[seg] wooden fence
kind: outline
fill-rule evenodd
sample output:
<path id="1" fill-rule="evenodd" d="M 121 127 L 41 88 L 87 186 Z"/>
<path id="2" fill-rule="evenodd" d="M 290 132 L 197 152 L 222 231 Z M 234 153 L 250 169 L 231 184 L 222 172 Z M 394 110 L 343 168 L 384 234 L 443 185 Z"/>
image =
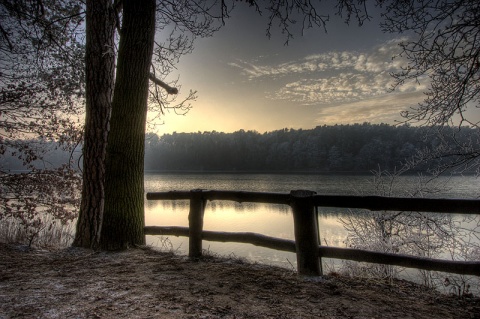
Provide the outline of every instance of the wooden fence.
<path id="1" fill-rule="evenodd" d="M 397 254 L 355 249 L 324 246 L 320 246 L 318 220 L 315 207 L 326 207 L 359 208 L 375 211 L 413 211 L 470 214 L 480 214 L 480 200 L 400 198 L 373 196 L 339 196 L 317 195 L 313 191 L 298 190 L 285 193 L 241 192 L 237 191 L 196 190 L 147 193 L 147 200 L 190 200 L 189 227 L 177 227 L 145 226 L 145 235 L 162 235 L 185 236 L 189 237 L 189 257 L 198 257 L 202 255 L 202 240 L 213 241 L 247 243 L 268 248 L 296 253 L 298 273 L 302 275 L 317 276 L 322 274 L 321 258 L 331 258 L 376 263 L 428 270 L 440 271 L 461 274 L 480 276 L 480 261 L 452 261 Z M 295 241 L 271 237 L 251 232 L 232 233 L 203 230 L 204 212 L 207 200 L 221 200 L 289 205 L 292 209 Z"/>

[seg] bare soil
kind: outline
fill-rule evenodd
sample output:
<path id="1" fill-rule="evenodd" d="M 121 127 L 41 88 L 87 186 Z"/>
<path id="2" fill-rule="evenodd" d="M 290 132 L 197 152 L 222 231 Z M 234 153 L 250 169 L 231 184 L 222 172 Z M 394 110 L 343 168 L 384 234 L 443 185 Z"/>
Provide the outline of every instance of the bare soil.
<path id="1" fill-rule="evenodd" d="M 470 318 L 480 318 L 480 302 L 479 298 L 447 296 L 405 281 L 397 281 L 392 285 L 379 282 L 336 276 L 301 278 L 291 271 L 269 266 L 247 263 L 237 260 L 208 257 L 196 261 L 183 256 L 160 252 L 150 249 L 133 249 L 121 252 L 109 253 L 70 248 L 52 251 L 29 249 L 23 246 L 0 243 L 0 318 L 220 318 Z"/>

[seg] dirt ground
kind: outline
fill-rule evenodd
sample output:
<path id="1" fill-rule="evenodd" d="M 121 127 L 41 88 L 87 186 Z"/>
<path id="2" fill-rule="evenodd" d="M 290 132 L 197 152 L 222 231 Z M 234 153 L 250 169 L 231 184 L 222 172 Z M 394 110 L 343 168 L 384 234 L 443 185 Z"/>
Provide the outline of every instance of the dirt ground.
<path id="1" fill-rule="evenodd" d="M 300 278 L 294 272 L 284 269 L 233 260 L 209 257 L 198 261 L 193 261 L 186 257 L 147 249 L 135 249 L 115 253 L 95 252 L 79 249 L 68 249 L 52 251 L 28 249 L 23 246 L 0 243 L 0 318 L 220 318 L 470 318 L 480 318 L 480 300 L 476 298 L 462 298 L 443 295 L 407 282 L 399 281 L 392 285 L 338 276 L 328 276 L 316 278 Z"/>

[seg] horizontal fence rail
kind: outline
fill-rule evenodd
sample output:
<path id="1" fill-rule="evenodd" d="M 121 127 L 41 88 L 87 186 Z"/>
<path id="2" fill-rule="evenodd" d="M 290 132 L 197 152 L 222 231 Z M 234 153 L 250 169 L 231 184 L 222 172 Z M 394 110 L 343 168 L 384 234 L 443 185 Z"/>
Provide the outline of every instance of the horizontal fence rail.
<path id="1" fill-rule="evenodd" d="M 313 195 L 311 198 L 315 206 L 322 207 L 353 208 L 360 208 L 375 211 L 383 210 L 394 211 L 410 211 L 433 212 L 451 213 L 474 214 L 480 214 L 480 200 L 451 199 L 411 198 L 372 196 L 356 196 L 334 195 Z M 291 195 L 284 193 L 276 193 L 233 191 L 203 190 L 192 190 L 202 192 L 202 197 L 206 200 L 225 200 L 239 202 L 265 203 L 272 204 L 282 204 L 289 205 L 291 202 Z M 155 192 L 147 193 L 147 200 L 186 200 L 190 199 L 192 195 L 192 191 L 171 191 L 167 192 Z"/>
<path id="2" fill-rule="evenodd" d="M 319 245 L 319 237 L 318 220 L 314 208 L 319 207 L 359 208 L 375 211 L 413 211 L 447 213 L 480 214 L 480 200 L 403 198 L 374 196 L 362 196 L 318 195 L 314 192 L 301 190 L 284 193 L 274 193 L 233 191 L 197 190 L 188 191 L 178 191 L 147 193 L 147 200 L 190 200 L 189 227 L 163 226 L 145 226 L 145 235 L 168 235 L 189 237 L 189 257 L 199 257 L 202 253 L 202 241 L 236 242 L 249 244 L 279 250 L 296 253 L 298 273 L 302 275 L 322 275 L 321 258 L 330 258 L 375 263 L 469 275 L 480 276 L 480 261 L 453 261 L 398 254 L 379 252 L 357 249 L 323 246 Z M 249 232 L 227 232 L 203 231 L 203 219 L 206 200 L 226 200 L 231 201 L 291 205 L 293 215 L 295 240 L 282 239 Z"/>

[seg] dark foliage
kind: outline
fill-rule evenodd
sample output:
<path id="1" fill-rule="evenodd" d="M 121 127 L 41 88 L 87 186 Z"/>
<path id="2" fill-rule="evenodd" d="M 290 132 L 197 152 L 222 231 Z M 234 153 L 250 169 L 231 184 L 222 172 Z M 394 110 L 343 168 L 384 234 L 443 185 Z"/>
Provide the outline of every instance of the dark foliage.
<path id="1" fill-rule="evenodd" d="M 146 170 L 169 171 L 256 171 L 275 172 L 296 171 L 339 172 L 343 171 L 356 172 L 368 172 L 375 169 L 401 170 L 407 163 L 410 169 L 421 170 L 447 163 L 447 158 L 443 156 L 419 159 L 418 154 L 442 145 L 448 145 L 452 152 L 460 145 L 470 143 L 472 136 L 478 135 L 478 129 L 464 128 L 457 130 L 450 140 L 427 135 L 429 129 L 424 127 L 394 126 L 383 124 L 375 125 L 366 123 L 349 125 L 320 126 L 310 130 L 286 129 L 263 133 L 242 130 L 232 133 L 208 132 L 167 134 L 160 137 L 155 134 L 148 134 L 146 142 Z M 413 168 L 411 162 L 416 162 Z"/>

